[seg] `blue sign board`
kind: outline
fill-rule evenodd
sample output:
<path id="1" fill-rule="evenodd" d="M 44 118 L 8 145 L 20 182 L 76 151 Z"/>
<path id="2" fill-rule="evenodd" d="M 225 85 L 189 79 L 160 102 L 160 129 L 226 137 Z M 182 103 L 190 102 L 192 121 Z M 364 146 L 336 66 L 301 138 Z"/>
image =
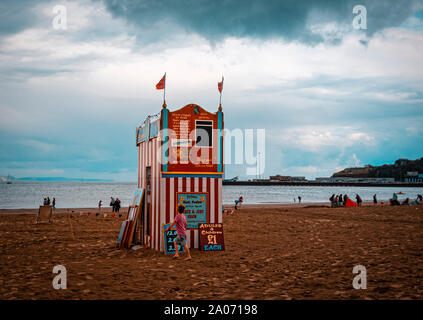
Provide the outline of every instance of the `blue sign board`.
<path id="1" fill-rule="evenodd" d="M 136 131 L 136 143 L 137 145 L 142 142 L 144 141 L 148 141 L 149 139 L 153 137 L 158 136 L 159 130 L 159 126 L 160 120 L 157 120 L 151 123 L 149 118 L 147 118 L 142 126 L 138 127 Z"/>
<path id="2" fill-rule="evenodd" d="M 132 202 L 132 205 L 135 206 L 140 206 L 141 201 L 143 193 L 143 188 L 137 188 L 136 187 L 135 192 Z"/>
<path id="3" fill-rule="evenodd" d="M 118 236 L 117 242 L 119 245 L 122 239 L 123 234 L 126 226 L 127 221 L 123 221 L 121 227 L 121 229 Z"/>
<path id="4" fill-rule="evenodd" d="M 197 229 L 200 223 L 207 223 L 207 201 L 208 193 L 188 192 L 181 193 L 177 192 L 177 205 L 183 204 L 185 207 L 184 214 L 186 218 L 187 222 L 187 229 Z"/>
<path id="5" fill-rule="evenodd" d="M 159 126 L 160 120 L 157 120 L 151 123 L 150 122 L 149 137 L 150 138 L 157 136 L 158 136 L 159 130 Z"/>
<path id="6" fill-rule="evenodd" d="M 138 144 L 144 141 L 148 141 L 149 137 L 149 130 L 150 126 L 149 125 L 149 121 L 146 121 L 143 126 L 141 126 L 137 128 L 136 139 L 136 144 Z"/>

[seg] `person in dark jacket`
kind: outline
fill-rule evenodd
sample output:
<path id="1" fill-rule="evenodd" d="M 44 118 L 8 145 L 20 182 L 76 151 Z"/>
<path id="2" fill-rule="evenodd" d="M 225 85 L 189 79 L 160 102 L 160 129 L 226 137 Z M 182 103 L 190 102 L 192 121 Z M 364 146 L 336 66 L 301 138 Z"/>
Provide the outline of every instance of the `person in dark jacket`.
<path id="1" fill-rule="evenodd" d="M 111 199 L 110 205 L 112 208 L 112 212 L 115 212 L 115 200 L 112 196 Z"/>
<path id="2" fill-rule="evenodd" d="M 361 197 L 357 194 L 356 195 L 356 201 L 358 206 L 360 207 L 362 203 L 362 201 Z"/>
<path id="3" fill-rule="evenodd" d="M 120 202 L 119 198 L 116 198 L 115 203 L 115 212 L 119 212 L 121 205 L 120 207 L 121 200 Z"/>

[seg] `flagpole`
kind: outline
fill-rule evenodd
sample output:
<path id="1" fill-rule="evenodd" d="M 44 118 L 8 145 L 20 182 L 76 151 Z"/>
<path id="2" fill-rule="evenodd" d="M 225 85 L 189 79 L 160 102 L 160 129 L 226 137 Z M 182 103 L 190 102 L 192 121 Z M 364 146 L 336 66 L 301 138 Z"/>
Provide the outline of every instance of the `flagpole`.
<path id="1" fill-rule="evenodd" d="M 166 107 L 165 95 L 166 91 L 166 73 L 165 71 L 165 75 L 164 88 L 164 93 L 163 100 L 164 98 L 163 107 Z"/>
<path id="2" fill-rule="evenodd" d="M 219 106 L 218 111 L 222 111 L 221 100 L 222 96 L 223 86 L 224 77 L 222 75 L 222 86 L 221 90 L 218 91 L 220 91 Z"/>

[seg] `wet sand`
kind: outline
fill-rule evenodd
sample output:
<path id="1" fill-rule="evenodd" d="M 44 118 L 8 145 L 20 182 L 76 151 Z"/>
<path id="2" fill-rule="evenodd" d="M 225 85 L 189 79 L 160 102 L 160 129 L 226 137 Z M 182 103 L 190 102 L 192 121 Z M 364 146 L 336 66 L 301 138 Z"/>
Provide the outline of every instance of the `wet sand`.
<path id="1" fill-rule="evenodd" d="M 223 220 L 226 252 L 207 252 L 192 250 L 193 261 L 174 260 L 162 253 L 143 248 L 139 250 L 118 249 L 114 247 L 123 218 L 111 218 L 110 208 L 107 208 L 107 217 L 92 214 L 88 217 L 87 212 L 96 213 L 98 209 L 56 209 L 53 223 L 34 224 L 36 210 L 0 210 L 0 236 L 2 243 L 0 250 L 0 299 L 279 299 L 423 299 L 423 206 L 367 206 L 359 208 L 327 208 L 328 204 L 278 205 L 244 205 L 235 216 L 224 214 Z M 67 270 L 67 290 L 55 290 L 51 284 L 55 275 L 52 271 L 55 265 L 64 265 Z M 355 275 L 352 271 L 355 265 L 364 265 L 367 271 L 367 290 L 353 290 L 352 282 Z"/>

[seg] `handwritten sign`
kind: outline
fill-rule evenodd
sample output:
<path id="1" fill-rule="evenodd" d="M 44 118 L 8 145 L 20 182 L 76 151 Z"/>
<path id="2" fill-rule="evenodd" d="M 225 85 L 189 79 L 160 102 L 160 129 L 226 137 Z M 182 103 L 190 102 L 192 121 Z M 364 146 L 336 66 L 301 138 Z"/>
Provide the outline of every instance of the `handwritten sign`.
<path id="1" fill-rule="evenodd" d="M 177 207 L 182 203 L 185 207 L 184 214 L 186 218 L 187 222 L 187 229 L 197 229 L 200 223 L 206 223 L 208 214 L 207 207 L 207 203 L 208 193 L 204 193 L 192 192 L 181 193 L 177 192 Z"/>
<path id="2" fill-rule="evenodd" d="M 174 242 L 177 236 L 177 233 L 176 228 L 172 228 L 166 232 L 165 231 L 170 224 L 164 224 L 163 227 L 163 231 L 162 229 L 164 240 L 164 253 L 167 254 L 174 254 L 176 251 L 175 247 Z M 185 252 L 184 247 L 179 245 L 178 253 L 179 252 Z"/>
<path id="3" fill-rule="evenodd" d="M 218 129 L 218 117 L 217 113 L 210 113 L 199 106 L 194 104 L 189 104 L 182 108 L 172 112 L 168 112 L 169 146 L 169 154 L 167 172 L 199 172 L 204 173 L 217 172 L 218 168 L 218 137 L 217 133 Z M 201 127 L 201 122 L 206 122 L 210 124 L 210 131 L 206 140 L 211 140 L 211 144 L 203 145 L 197 145 L 197 132 Z"/>
<path id="4" fill-rule="evenodd" d="M 225 250 L 224 243 L 223 224 L 219 223 L 215 224 L 209 224 L 203 223 L 199 225 L 200 250 L 205 251 L 221 251 Z"/>

